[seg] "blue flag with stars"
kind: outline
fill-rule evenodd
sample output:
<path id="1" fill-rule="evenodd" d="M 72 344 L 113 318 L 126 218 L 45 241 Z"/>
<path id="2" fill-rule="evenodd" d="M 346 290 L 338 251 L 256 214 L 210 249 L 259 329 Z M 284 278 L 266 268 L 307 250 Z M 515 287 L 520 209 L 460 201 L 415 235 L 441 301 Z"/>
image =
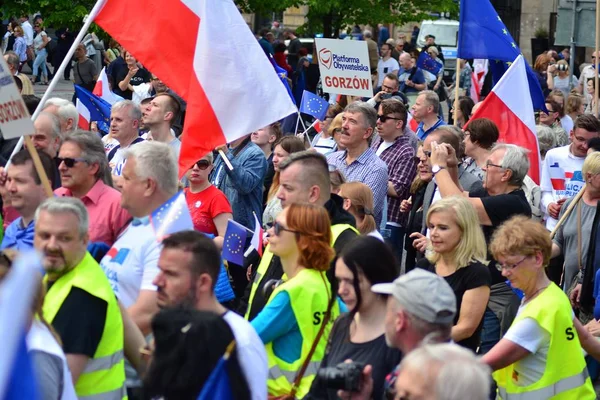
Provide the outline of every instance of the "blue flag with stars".
<path id="1" fill-rule="evenodd" d="M 109 132 L 111 109 L 111 105 L 103 99 L 95 95 L 79 85 L 74 85 L 76 96 L 90 112 L 90 122 L 96 121 L 98 125 L 98 129 L 104 132 Z"/>
<path id="2" fill-rule="evenodd" d="M 458 47 L 457 58 L 466 59 L 489 59 L 494 82 L 498 81 L 511 64 L 521 53 L 519 48 L 489 0 L 460 0 L 460 20 L 458 36 Z M 545 110 L 545 98 L 538 80 L 530 66 L 526 64 L 529 88 L 533 103 L 534 109 L 540 109 Z"/>
<path id="3" fill-rule="evenodd" d="M 276 62 L 272 55 L 269 55 L 269 58 L 280 80 L 288 92 L 292 101 L 296 104 L 292 91 L 288 82 L 288 75 L 287 71 L 279 66 Z"/>
<path id="4" fill-rule="evenodd" d="M 324 120 L 328 109 L 329 103 L 325 100 L 311 92 L 305 90 L 303 93 L 301 104 L 299 111 L 306 114 L 310 115 L 322 121 Z"/>
<path id="5" fill-rule="evenodd" d="M 430 73 L 437 76 L 440 70 L 442 69 L 443 65 L 439 63 L 426 52 L 421 52 L 417 61 L 416 66 L 421 69 Z"/>
<path id="6" fill-rule="evenodd" d="M 242 266 L 244 265 L 244 254 L 246 245 L 247 233 L 247 228 L 240 224 L 232 220 L 229 220 L 226 230 L 223 247 L 222 255 L 223 259 L 235 264 Z"/>
<path id="7" fill-rule="evenodd" d="M 192 218 L 183 192 L 178 192 L 160 207 L 153 212 L 150 216 L 150 222 L 156 234 L 158 241 L 162 241 L 165 237 L 177 232 L 187 230 L 193 230 L 194 228 Z"/>

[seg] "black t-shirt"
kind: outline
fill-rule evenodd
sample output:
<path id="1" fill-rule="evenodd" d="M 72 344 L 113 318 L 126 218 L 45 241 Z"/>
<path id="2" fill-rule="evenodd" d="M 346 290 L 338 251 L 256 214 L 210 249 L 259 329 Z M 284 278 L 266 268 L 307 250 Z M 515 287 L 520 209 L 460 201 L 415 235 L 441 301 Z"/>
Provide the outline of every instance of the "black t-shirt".
<path id="1" fill-rule="evenodd" d="M 130 100 L 132 99 L 132 91 L 128 90 L 122 91 L 118 86 L 119 83 L 125 79 L 129 70 L 128 68 L 121 68 L 116 71 L 115 80 L 116 84 L 113 88 L 113 91 L 124 98 Z M 132 77 L 129 83 L 134 86 L 144 83 L 150 82 L 151 76 L 150 72 L 144 68 L 139 68 L 138 72 Z"/>
<path id="2" fill-rule="evenodd" d="M 66 354 L 82 354 L 93 358 L 101 339 L 105 325 L 108 305 L 106 301 L 92 295 L 84 290 L 77 287 L 73 287 L 67 296 L 52 322 L 53 327 L 59 335 L 63 345 L 63 349 Z"/>
<path id="3" fill-rule="evenodd" d="M 382 399 L 384 392 L 384 379 L 400 362 L 402 355 L 399 350 L 388 347 L 385 340 L 385 335 L 380 336 L 373 340 L 363 343 L 354 343 L 350 341 L 350 331 L 352 320 L 350 313 L 346 313 L 336 320 L 330 335 L 326 354 L 322 361 L 320 368 L 334 367 L 348 359 L 366 364 L 370 364 L 373 368 L 373 399 Z M 326 399 L 337 400 L 336 390 L 327 389 L 323 382 L 316 378 L 306 399 Z"/>
<path id="4" fill-rule="evenodd" d="M 443 277 L 452 289 L 455 295 L 457 303 L 457 313 L 454 320 L 455 326 L 458 321 L 463 297 L 466 291 L 483 286 L 491 286 L 491 275 L 487 266 L 479 262 L 472 262 L 467 266 L 459 269 L 451 275 Z M 480 335 L 483 321 L 483 317 L 477 329 L 472 336 L 457 343 L 457 344 L 475 351 L 479 345 L 480 341 Z M 418 266 L 435 273 L 435 266 L 429 262 L 425 257 L 416 264 Z"/>
<path id="5" fill-rule="evenodd" d="M 482 226 L 485 238 L 488 245 L 495 230 L 503 223 L 515 215 L 523 215 L 531 218 L 531 208 L 523 190 L 519 189 L 509 193 L 491 196 L 480 197 L 483 205 L 491 221 L 492 226 Z M 492 276 L 492 285 L 507 281 L 496 268 L 496 262 L 490 254 L 488 258 L 491 260 L 488 266 Z"/>

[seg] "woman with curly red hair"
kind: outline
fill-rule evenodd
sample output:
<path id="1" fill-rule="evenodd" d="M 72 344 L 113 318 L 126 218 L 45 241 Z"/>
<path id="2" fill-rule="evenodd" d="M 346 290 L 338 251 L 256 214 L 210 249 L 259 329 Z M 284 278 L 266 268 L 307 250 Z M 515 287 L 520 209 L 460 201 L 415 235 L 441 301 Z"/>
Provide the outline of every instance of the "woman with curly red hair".
<path id="1" fill-rule="evenodd" d="M 267 289 L 276 286 L 265 307 L 251 323 L 265 345 L 268 358 L 269 376 L 267 383 L 269 395 L 275 396 L 290 395 L 294 398 L 302 398 L 307 394 L 324 355 L 332 323 L 340 313 L 340 304 L 325 274 L 335 253 L 330 245 L 331 241 L 330 219 L 324 207 L 308 204 L 292 204 L 281 212 L 268 232 L 271 252 L 279 257 L 284 274 L 283 282 L 267 282 Z"/>

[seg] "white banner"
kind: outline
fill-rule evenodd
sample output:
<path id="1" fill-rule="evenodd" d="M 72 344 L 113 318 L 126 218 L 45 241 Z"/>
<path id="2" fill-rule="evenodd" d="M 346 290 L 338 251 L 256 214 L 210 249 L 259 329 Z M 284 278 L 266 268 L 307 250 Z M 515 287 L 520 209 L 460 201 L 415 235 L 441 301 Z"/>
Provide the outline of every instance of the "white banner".
<path id="1" fill-rule="evenodd" d="M 316 38 L 315 42 L 319 64 L 322 83 L 324 92 L 339 94 L 367 97 L 372 98 L 373 92 L 367 43 L 363 41 L 328 39 Z"/>
<path id="2" fill-rule="evenodd" d="M 34 133 L 34 128 L 28 111 L 14 80 L 15 79 L 9 69 L 4 57 L 0 57 L 0 127 L 3 138 L 10 139 Z"/>

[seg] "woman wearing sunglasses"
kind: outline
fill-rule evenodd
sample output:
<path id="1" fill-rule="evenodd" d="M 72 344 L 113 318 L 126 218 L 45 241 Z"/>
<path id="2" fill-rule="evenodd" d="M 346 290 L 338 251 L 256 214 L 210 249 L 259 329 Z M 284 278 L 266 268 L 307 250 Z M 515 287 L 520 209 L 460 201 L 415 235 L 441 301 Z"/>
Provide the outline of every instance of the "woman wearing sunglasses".
<path id="1" fill-rule="evenodd" d="M 330 219 L 324 207 L 309 204 L 291 204 L 278 215 L 274 224 L 268 231 L 270 250 L 279 257 L 286 280 L 276 285 L 268 281 L 267 285 L 276 286 L 264 309 L 250 322 L 265 344 L 270 372 L 267 384 L 269 395 L 275 396 L 290 395 L 294 398 L 303 398 L 308 392 L 320 364 L 324 356 L 331 325 L 340 313 L 340 305 L 325 273 L 334 257 L 334 250 L 330 247 L 331 237 Z M 292 387 L 295 382 L 297 390 L 293 391 Z"/>
<path id="2" fill-rule="evenodd" d="M 552 242 L 544 226 L 526 217 L 518 216 L 507 221 L 494 233 L 490 248 L 494 257 L 498 262 L 497 267 L 513 286 L 523 291 L 524 295 L 516 317 L 504 337 L 481 359 L 495 371 L 494 375 L 501 398 L 578 399 L 596 399 L 594 389 L 588 375 L 582 348 L 596 359 L 600 359 L 600 342 L 591 336 L 574 315 L 569 300 L 559 287 L 548 279 L 545 269 L 551 257 Z"/>
<path id="3" fill-rule="evenodd" d="M 417 266 L 424 268 L 444 278 L 453 290 L 457 301 L 457 312 L 451 333 L 452 341 L 475 352 L 480 343 L 480 336 L 483 318 L 490 295 L 491 276 L 487 266 L 483 263 L 486 259 L 486 243 L 475 208 L 465 198 L 454 196 L 439 200 L 432 205 L 427 215 L 427 226 L 430 231 L 430 238 L 426 257 L 418 262 Z"/>
<path id="4" fill-rule="evenodd" d="M 201 232 L 214 235 L 217 237 L 223 238 L 225 234 L 228 220 L 232 218 L 232 210 L 229 202 L 224 193 L 211 184 L 208 178 L 213 166 L 213 154 L 209 153 L 199 160 L 198 160 L 186 174 L 189 183 L 189 187 L 185 188 L 184 191 L 194 225 L 194 229 Z"/>

